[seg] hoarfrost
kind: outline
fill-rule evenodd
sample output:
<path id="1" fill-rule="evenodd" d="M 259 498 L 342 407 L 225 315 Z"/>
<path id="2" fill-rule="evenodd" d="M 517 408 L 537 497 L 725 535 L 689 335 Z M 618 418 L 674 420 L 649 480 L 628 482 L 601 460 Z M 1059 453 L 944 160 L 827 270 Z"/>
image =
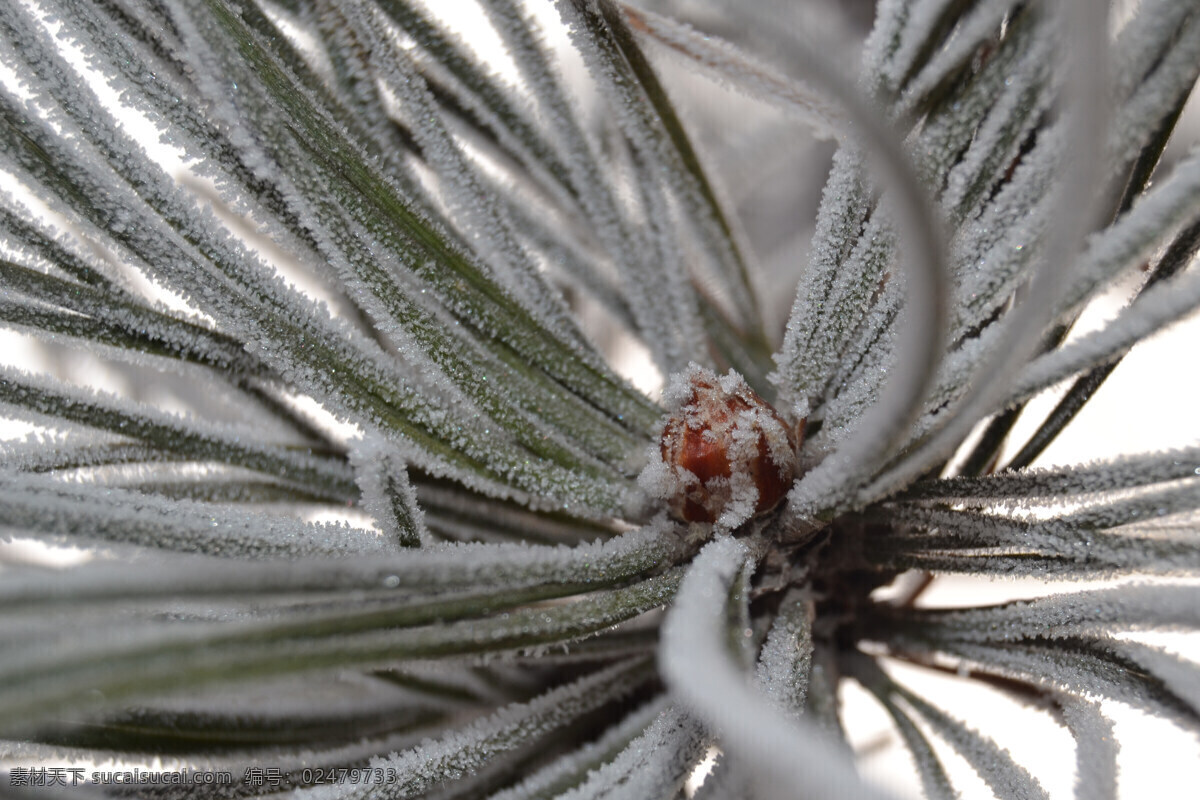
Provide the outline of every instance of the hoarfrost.
<path id="1" fill-rule="evenodd" d="M 680 792 L 692 769 L 708 748 L 708 736 L 698 722 L 685 712 L 671 706 L 660 712 L 656 718 L 613 759 L 592 771 L 580 785 L 560 795 L 563 800 L 597 800 L 602 797 L 617 800 L 639 800 L 650 797 L 670 797 Z"/>
<path id="2" fill-rule="evenodd" d="M 1037 780 L 1025 769 L 1013 761 L 1011 755 L 989 738 L 980 734 L 960 721 L 903 688 L 899 688 L 898 693 L 902 700 L 928 722 L 933 729 L 960 753 L 997 796 L 1049 800 L 1049 796 Z"/>
<path id="3" fill-rule="evenodd" d="M 718 734 L 728 753 L 746 763 L 759 797 L 793 797 L 798 791 L 820 800 L 835 800 L 851 793 L 866 800 L 882 800 L 886 795 L 861 781 L 844 752 L 815 727 L 801 720 L 789 720 L 764 696 L 748 687 L 746 678 L 728 652 L 722 628 L 711 620 L 725 618 L 725 602 L 750 553 L 744 543 L 729 536 L 711 541 L 693 561 L 663 627 L 660 661 L 667 682 L 683 703 Z M 705 669 L 695 669 L 695 663 L 704 663 Z"/>
<path id="4" fill-rule="evenodd" d="M 520 783 L 493 796 L 490 800 L 525 800 L 544 796 L 550 792 L 557 792 L 577 784 L 592 771 L 611 761 L 664 712 L 668 702 L 666 696 L 660 696 L 628 714 L 617 724 L 610 727 L 601 738 L 558 759 L 524 779 Z"/>
<path id="5" fill-rule="evenodd" d="M 645 664 L 639 660 L 617 663 L 541 695 L 528 703 L 511 705 L 485 719 L 472 723 L 437 740 L 428 740 L 415 748 L 384 758 L 373 759 L 370 765 L 386 770 L 395 770 L 398 778 L 385 784 L 371 785 L 340 784 L 296 791 L 296 799 L 368 800 L 418 795 L 443 782 L 475 771 L 500 754 L 551 733 L 589 711 L 628 694 L 637 684 L 630 681 Z"/>
<path id="6" fill-rule="evenodd" d="M 359 439 L 351 447 L 350 460 L 356 471 L 356 481 L 362 493 L 362 507 L 372 517 L 385 535 L 403 547 L 415 547 L 428 546 L 431 542 L 417 498 L 402 460 L 384 444 Z"/>
<path id="7" fill-rule="evenodd" d="M 1076 800 L 1117 800 L 1118 775 L 1117 757 L 1120 747 L 1111 722 L 1103 715 L 1099 704 L 1082 699 L 1071 699 L 1062 704 L 1064 717 L 1076 744 Z"/>

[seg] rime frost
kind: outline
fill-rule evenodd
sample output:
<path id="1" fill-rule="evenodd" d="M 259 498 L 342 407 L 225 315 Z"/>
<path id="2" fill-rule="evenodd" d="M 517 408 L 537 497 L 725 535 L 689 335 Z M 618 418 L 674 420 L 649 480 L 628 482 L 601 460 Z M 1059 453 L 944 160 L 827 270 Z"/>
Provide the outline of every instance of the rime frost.
<path id="1" fill-rule="evenodd" d="M 507 51 L 508 75 L 428 1 L 32 0 L 6 3 L 0 16 L 0 321 L 37 365 L 0 364 L 0 412 L 36 433 L 0 447 L 0 726 L 5 764 L 146 761 L 248 770 L 269 753 L 300 797 L 674 797 L 713 745 L 722 757 L 696 798 L 881 797 L 855 775 L 838 716 L 842 681 L 858 681 L 888 714 L 930 798 L 957 796 L 943 756 L 954 749 L 1000 797 L 1046 798 L 1043 787 L 972 718 L 911 685 L 896 662 L 958 673 L 1051 709 L 1075 741 L 1078 798 L 1112 800 L 1120 760 L 1109 704 L 1155 713 L 1192 737 L 1200 730 L 1197 665 L 1138 636 L 1200 631 L 1199 447 L 1026 471 L 1128 350 L 1200 306 L 1200 154 L 1165 149 L 1200 72 L 1200 6 L 1176 0 L 1130 2 L 1109 25 L 1093 0 L 879 0 L 857 79 L 832 49 L 813 32 L 853 26 L 837 4 L 670 3 L 639 10 L 615 0 L 556 0 L 562 29 L 524 0 L 480 0 L 478 19 Z M 986 606 L 925 607 L 931 573 L 1046 579 L 1053 593 Z M 838 140 L 807 259 L 792 269 L 807 202 L 794 122 Z M 1070 331 L 1088 302 L 1146 270 L 1135 298 L 1096 332 Z M 1067 395 L 1009 461 L 1015 418 L 1035 395 L 1068 380 Z M 624 346 L 636 341 L 667 385 L 658 403 L 618 376 Z M 305 771 L 365 765 L 369 779 L 315 787 Z M 772 330 L 778 291 L 792 304 L 785 328 Z M 680 77 L 680 66 L 717 80 L 717 89 Z M 792 23 L 811 12 L 822 19 L 796 36 Z M 72 567 L 23 563 L 65 556 Z M 225 788 L 188 787 L 203 800 Z"/>

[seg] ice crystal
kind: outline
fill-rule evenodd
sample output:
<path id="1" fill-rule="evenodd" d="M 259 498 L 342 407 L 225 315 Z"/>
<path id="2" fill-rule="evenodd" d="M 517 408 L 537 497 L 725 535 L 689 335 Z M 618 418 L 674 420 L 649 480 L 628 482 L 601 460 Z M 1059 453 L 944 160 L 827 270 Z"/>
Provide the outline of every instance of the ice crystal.
<path id="1" fill-rule="evenodd" d="M 1200 670 L 1166 639 L 1200 629 L 1200 447 L 1180 440 L 1164 451 L 1029 468 L 1136 346 L 1200 306 L 1200 153 L 1174 144 L 1189 135 L 1188 99 L 1200 75 L 1200 3 L 1194 0 L 1129 3 L 920 0 L 742 4 L 660 0 L 477 0 L 466 13 L 421 0 L 11 0 L 0 15 L 0 318 L 10 350 L 0 364 L 0 413 L 29 437 L 0 440 L 0 780 L 11 793 L 57 778 L 60 763 L 230 771 L 236 785 L 59 785 L 62 796 L 377 798 L 678 798 L 709 755 L 716 759 L 696 798 L 891 797 L 856 772 L 845 687 L 858 684 L 914 767 L 907 783 L 931 798 L 959 797 L 966 767 L 996 796 L 1046 798 L 1071 783 L 1079 800 L 1145 796 L 1130 774 L 1122 706 L 1165 720 L 1193 749 L 1200 730 Z M 1008 751 L 1012 737 L 935 687 L 952 676 L 979 696 L 1012 699 L 1055 721 L 1076 750 L 1059 774 Z M 1018 578 L 1004 599 L 932 602 L 926 590 L 997 577 Z M 1124 290 L 1127 302 L 1100 324 L 1086 323 L 1097 299 Z M 1042 418 L 1036 404 L 1054 390 L 1062 399 Z M 828 174 L 819 198 L 811 164 Z"/>

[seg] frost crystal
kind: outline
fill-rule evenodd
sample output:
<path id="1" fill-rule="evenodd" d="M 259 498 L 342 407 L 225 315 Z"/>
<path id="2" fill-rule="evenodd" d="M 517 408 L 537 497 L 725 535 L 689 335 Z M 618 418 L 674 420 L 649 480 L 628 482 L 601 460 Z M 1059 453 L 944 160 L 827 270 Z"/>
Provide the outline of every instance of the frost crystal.
<path id="1" fill-rule="evenodd" d="M 1196 123 L 1184 110 L 1200 72 L 1200 0 L 675 2 L 479 0 L 469 34 L 429 0 L 0 0 L 0 335 L 0 420 L 35 432 L 0 444 L 0 782 L 29 785 L 35 763 L 221 765 L 244 786 L 124 787 L 118 794 L 204 800 L 264 792 L 311 800 L 677 798 L 715 747 L 720 759 L 695 799 L 886 798 L 856 776 L 840 716 L 845 685 L 856 681 L 888 716 L 930 800 L 958 797 L 962 761 L 1000 797 L 1049 798 L 1069 781 L 1022 764 L 990 720 L 913 672 L 957 674 L 970 686 L 1048 711 L 1075 741 L 1076 800 L 1142 797 L 1108 715 L 1119 704 L 1160 717 L 1191 739 L 1200 731 L 1200 670 L 1157 635 L 1200 632 L 1200 446 L 1182 437 L 1173 450 L 1027 470 L 1135 345 L 1200 307 L 1200 152 L 1175 144 Z M 1021 577 L 1012 596 L 950 608 L 921 594 L 941 578 Z M 1137 294 L 1091 333 L 1076 320 L 1116 288 Z M 796 122 L 839 140 L 834 156 L 797 142 Z M 1064 398 L 1038 423 L 1035 396 L 1067 382 Z M 797 224 L 816 200 L 813 169 L 830 175 L 813 224 Z M 669 376 L 661 402 L 637 389 Z"/>

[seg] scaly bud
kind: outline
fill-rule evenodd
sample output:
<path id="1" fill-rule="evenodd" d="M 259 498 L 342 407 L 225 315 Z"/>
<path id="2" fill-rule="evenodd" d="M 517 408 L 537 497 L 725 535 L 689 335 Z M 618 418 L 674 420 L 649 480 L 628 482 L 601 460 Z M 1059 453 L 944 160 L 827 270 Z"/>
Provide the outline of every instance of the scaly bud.
<path id="1" fill-rule="evenodd" d="M 743 378 L 732 370 L 723 377 L 694 364 L 663 393 L 669 412 L 655 453 L 639 482 L 652 495 L 665 499 L 672 514 L 683 521 L 713 523 L 728 530 L 773 509 L 785 496 L 793 481 L 796 439 L 778 413 L 746 384 Z"/>

